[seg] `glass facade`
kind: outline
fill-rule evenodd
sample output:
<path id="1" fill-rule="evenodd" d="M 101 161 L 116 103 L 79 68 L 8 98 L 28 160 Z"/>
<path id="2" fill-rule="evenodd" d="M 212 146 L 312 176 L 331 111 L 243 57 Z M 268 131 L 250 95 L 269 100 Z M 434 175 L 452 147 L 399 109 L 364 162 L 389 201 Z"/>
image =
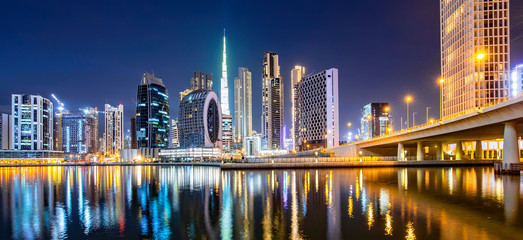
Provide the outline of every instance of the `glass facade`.
<path id="1" fill-rule="evenodd" d="M 154 75 L 148 73 L 144 73 L 141 84 L 138 86 L 136 114 L 136 124 L 137 142 L 138 148 L 167 148 L 169 145 L 170 118 L 169 113 L 169 101 L 168 92 L 163 83 L 162 79 L 154 77 Z"/>

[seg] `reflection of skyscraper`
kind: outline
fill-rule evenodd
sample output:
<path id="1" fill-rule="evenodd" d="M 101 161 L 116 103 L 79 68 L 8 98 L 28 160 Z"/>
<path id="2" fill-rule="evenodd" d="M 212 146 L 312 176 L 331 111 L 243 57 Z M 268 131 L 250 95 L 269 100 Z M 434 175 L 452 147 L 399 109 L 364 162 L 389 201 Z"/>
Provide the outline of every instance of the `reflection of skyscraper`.
<path id="1" fill-rule="evenodd" d="M 292 123 L 291 136 L 293 143 L 292 150 L 296 150 L 297 149 L 298 139 L 297 139 L 299 131 L 298 124 L 298 113 L 299 115 L 297 88 L 298 90 L 298 84 L 299 82 L 305 74 L 305 67 L 297 65 L 294 69 L 291 70 L 291 76 L 292 98 Z"/>
<path id="2" fill-rule="evenodd" d="M 509 0 L 489 1 L 465 0 L 441 0 L 440 14 L 441 54 L 441 70 L 443 81 L 443 108 L 442 113 L 443 117 L 450 117 L 461 112 L 499 102 L 504 101 L 509 95 L 510 42 L 509 19 Z"/>
<path id="3" fill-rule="evenodd" d="M 136 115 L 136 125 L 138 148 L 167 148 L 169 140 L 170 119 L 169 112 L 169 101 L 168 92 L 160 78 L 145 72 L 142 79 L 141 83 L 138 87 Z"/>
<path id="4" fill-rule="evenodd" d="M 237 142 L 241 142 L 244 137 L 251 136 L 252 132 L 252 77 L 251 72 L 249 72 L 247 68 L 240 67 L 238 70 L 238 77 L 235 79 L 234 90 L 234 140 Z"/>
<path id="5" fill-rule="evenodd" d="M 12 94 L 12 109 L 13 121 L 11 135 L 12 142 L 14 150 L 53 150 L 54 143 L 53 140 L 53 105 L 51 101 L 38 95 L 32 95 Z"/>
<path id="6" fill-rule="evenodd" d="M 263 68 L 262 99 L 262 133 L 267 140 L 269 149 L 281 149 L 283 139 L 281 135 L 283 124 L 283 84 L 278 63 L 278 56 L 275 52 L 265 52 Z"/>
<path id="7" fill-rule="evenodd" d="M 124 130 L 123 119 L 124 119 L 123 112 L 123 106 L 121 103 L 118 107 L 114 107 L 108 104 L 105 104 L 105 125 L 104 142 L 104 146 L 105 154 L 109 155 L 114 154 L 118 152 L 122 149 L 124 149 L 124 133 L 123 128 Z"/>

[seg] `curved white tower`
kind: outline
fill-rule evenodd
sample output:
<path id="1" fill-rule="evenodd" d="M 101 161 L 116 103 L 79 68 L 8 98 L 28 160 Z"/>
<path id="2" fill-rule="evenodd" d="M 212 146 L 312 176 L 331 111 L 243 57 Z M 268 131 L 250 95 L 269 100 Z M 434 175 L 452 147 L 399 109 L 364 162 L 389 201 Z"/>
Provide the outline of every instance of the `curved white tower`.
<path id="1" fill-rule="evenodd" d="M 225 30 L 224 28 L 223 47 L 223 55 L 222 68 L 221 89 L 220 93 L 221 95 L 221 104 L 222 114 L 229 115 L 230 115 L 229 103 L 228 84 L 227 72 L 226 55 L 226 49 L 225 34 Z"/>

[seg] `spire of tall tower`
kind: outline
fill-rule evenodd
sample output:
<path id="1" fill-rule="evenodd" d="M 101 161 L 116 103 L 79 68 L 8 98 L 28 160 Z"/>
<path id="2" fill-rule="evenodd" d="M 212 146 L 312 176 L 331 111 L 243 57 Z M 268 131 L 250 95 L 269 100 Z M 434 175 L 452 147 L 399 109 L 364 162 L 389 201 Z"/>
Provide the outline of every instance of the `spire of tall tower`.
<path id="1" fill-rule="evenodd" d="M 226 44 L 225 33 L 225 29 L 224 27 L 223 48 L 223 53 L 222 68 L 221 89 L 221 105 L 222 113 L 228 115 L 230 115 L 229 103 L 228 82 L 227 74 L 226 53 Z"/>

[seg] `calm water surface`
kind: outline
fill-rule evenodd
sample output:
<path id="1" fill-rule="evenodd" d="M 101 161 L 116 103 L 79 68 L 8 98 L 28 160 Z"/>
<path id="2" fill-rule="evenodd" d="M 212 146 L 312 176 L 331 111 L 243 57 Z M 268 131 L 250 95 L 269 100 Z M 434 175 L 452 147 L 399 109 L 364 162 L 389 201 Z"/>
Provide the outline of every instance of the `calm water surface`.
<path id="1" fill-rule="evenodd" d="M 163 239 L 169 238 L 186 239 L 384 239 L 523 239 L 523 185 L 520 177 L 508 176 L 496 177 L 491 167 L 429 168 L 420 169 L 406 168 L 329 169 L 256 171 L 224 171 L 210 167 L 138 166 L 89 167 L 60 167 L 0 168 L 0 239 L 31 239 L 63 238 L 80 239 L 110 239 L 115 238 L 138 239 L 144 238 Z"/>

